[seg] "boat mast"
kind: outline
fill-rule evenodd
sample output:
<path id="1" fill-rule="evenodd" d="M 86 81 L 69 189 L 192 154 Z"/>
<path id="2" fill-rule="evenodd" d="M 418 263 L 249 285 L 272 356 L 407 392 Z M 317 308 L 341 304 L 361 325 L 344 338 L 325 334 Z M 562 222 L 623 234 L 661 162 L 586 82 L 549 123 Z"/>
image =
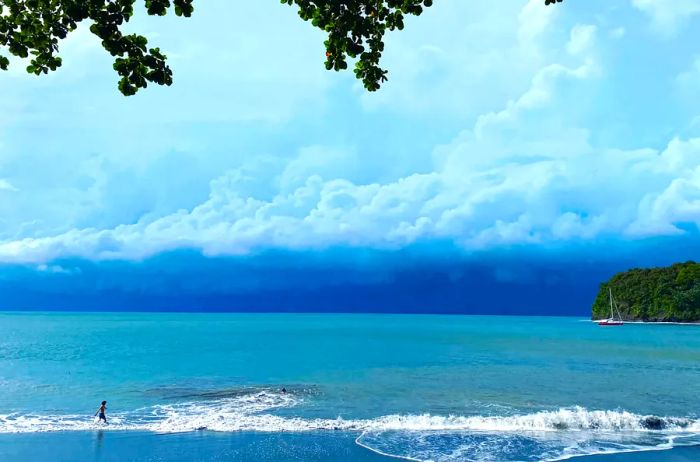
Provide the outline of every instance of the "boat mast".
<path id="1" fill-rule="evenodd" d="M 613 320 L 614 320 L 613 303 L 611 288 L 609 286 L 609 294 L 610 304 L 611 314 L 610 319 Z"/>

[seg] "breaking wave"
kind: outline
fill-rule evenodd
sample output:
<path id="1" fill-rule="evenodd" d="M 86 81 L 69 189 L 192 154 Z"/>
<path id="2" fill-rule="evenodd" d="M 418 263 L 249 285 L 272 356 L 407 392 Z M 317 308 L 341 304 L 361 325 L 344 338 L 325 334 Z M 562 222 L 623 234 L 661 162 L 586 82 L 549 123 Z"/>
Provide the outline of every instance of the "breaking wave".
<path id="1" fill-rule="evenodd" d="M 554 411 L 546 411 L 523 415 L 503 416 L 442 416 L 426 414 L 414 415 L 388 415 L 370 419 L 310 419 L 299 417 L 285 417 L 267 413 L 275 409 L 292 407 L 300 403 L 301 399 L 293 395 L 262 391 L 237 397 L 208 401 L 198 401 L 154 406 L 125 413 L 110 414 L 110 426 L 101 428 L 113 430 L 138 430 L 164 433 L 206 430 L 226 432 L 247 431 L 274 432 L 282 431 L 297 432 L 321 430 L 374 431 L 456 431 L 511 432 L 531 431 L 540 432 L 566 431 L 637 432 L 659 431 L 686 432 L 700 432 L 700 422 L 694 419 L 670 417 L 644 416 L 624 411 L 588 410 L 581 407 L 564 408 Z M 0 416 L 0 433 L 92 430 L 99 427 L 91 418 L 84 415 L 48 415 L 10 414 Z"/>
<path id="2" fill-rule="evenodd" d="M 453 460 L 523 460 L 523 453 L 533 454 L 533 460 L 552 460 L 586 454 L 671 447 L 677 439 L 700 436 L 700 421 L 688 418 L 639 415 L 625 411 L 593 410 L 577 407 L 519 415 L 495 416 L 387 415 L 371 419 L 311 418 L 287 416 L 274 411 L 295 407 L 304 400 L 300 396 L 267 391 L 259 391 L 248 394 L 236 394 L 228 398 L 152 406 L 123 413 L 111 413 L 109 426 L 96 425 L 89 415 L 52 415 L 14 414 L 0 415 L 0 433 L 27 433 L 61 431 L 87 431 L 96 429 L 169 433 L 200 431 L 233 432 L 247 431 L 274 432 L 343 431 L 359 433 L 357 444 L 380 454 L 412 460 L 448 461 Z"/>

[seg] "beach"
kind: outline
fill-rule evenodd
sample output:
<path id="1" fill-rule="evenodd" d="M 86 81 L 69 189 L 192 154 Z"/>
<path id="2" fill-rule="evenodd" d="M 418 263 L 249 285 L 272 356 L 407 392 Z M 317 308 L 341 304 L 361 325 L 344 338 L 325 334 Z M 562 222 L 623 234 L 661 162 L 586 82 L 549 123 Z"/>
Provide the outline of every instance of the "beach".
<path id="1" fill-rule="evenodd" d="M 700 344 L 695 326 L 630 325 L 615 329 L 603 328 L 581 318 L 502 317 L 488 316 L 220 314 L 31 313 L 1 313 L 0 322 L 0 457 L 3 461 L 190 461 L 194 460 L 367 461 L 396 459 L 446 461 L 526 461 L 574 459 L 589 462 L 697 461 L 700 430 L 698 423 Z M 92 416 L 103 399 L 107 401 L 108 426 L 95 425 Z"/>
<path id="2" fill-rule="evenodd" d="M 154 435 L 142 433 L 86 432 L 82 433 L 49 433 L 30 435 L 0 435 L 0 460 L 11 461 L 42 462 L 48 460 L 59 462 L 93 461 L 98 462 L 203 462 L 207 461 L 246 460 L 266 462 L 300 462 L 344 461 L 373 462 L 389 461 L 393 458 L 374 453 L 356 445 L 352 436 L 334 433 L 308 434 L 285 434 L 235 433 L 231 434 L 209 433 L 198 433 Z M 581 462 L 694 462 L 700 459 L 700 446 L 668 450 L 602 455 L 570 459 Z"/>

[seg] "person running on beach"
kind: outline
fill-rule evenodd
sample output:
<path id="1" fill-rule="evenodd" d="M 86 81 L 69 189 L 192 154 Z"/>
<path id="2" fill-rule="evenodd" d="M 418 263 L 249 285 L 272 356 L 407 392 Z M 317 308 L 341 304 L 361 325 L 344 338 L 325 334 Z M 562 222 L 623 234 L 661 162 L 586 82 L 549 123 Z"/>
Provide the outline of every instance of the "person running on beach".
<path id="1" fill-rule="evenodd" d="M 103 421 L 106 425 L 107 423 L 106 417 L 105 415 L 107 402 L 103 400 L 100 407 L 95 414 L 96 417 L 99 413 L 98 421 Z"/>

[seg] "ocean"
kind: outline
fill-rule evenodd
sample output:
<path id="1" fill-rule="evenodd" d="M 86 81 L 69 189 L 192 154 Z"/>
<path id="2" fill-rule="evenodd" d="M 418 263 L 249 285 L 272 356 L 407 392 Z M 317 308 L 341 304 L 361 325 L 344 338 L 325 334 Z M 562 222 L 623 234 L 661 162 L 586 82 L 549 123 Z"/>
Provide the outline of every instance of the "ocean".
<path id="1" fill-rule="evenodd" d="M 579 457 L 603 462 L 654 460 L 683 461 L 700 460 L 700 326 L 638 324 L 603 328 L 581 318 L 403 315 L 132 313 L 0 313 L 0 461 L 63 461 L 377 461 L 397 459 L 421 461 L 551 461 Z M 108 425 L 96 424 L 92 418 L 102 400 L 107 400 Z"/>

